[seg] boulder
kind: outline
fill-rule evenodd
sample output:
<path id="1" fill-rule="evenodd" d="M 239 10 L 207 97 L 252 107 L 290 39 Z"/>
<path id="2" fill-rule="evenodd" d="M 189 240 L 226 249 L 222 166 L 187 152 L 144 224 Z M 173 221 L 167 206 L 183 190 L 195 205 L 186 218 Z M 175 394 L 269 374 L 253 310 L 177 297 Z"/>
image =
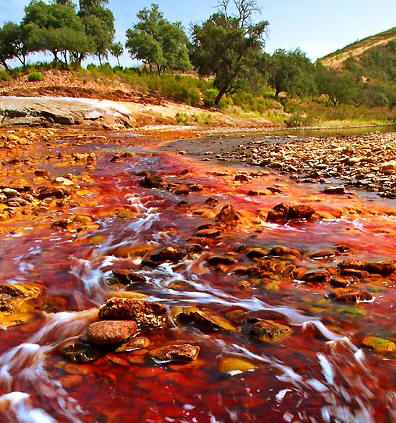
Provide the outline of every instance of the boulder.
<path id="1" fill-rule="evenodd" d="M 257 340 L 268 343 L 277 343 L 288 337 L 292 335 L 292 329 L 285 325 L 279 323 L 272 320 L 268 320 L 256 318 L 257 319 L 252 319 L 247 322 L 244 327 L 244 333 L 250 337 Z"/>
<path id="2" fill-rule="evenodd" d="M 87 333 L 87 338 L 90 343 L 97 345 L 113 345 L 118 344 L 125 341 L 135 334 L 137 330 L 137 326 L 136 322 L 132 321 L 119 321 L 111 320 L 109 321 L 101 321 L 92 323 L 88 326 Z"/>
<path id="3" fill-rule="evenodd" d="M 282 219 L 290 220 L 293 219 L 310 219 L 314 215 L 315 211 L 311 206 L 300 203 L 281 203 L 272 208 L 273 209 L 269 211 L 267 217 L 267 221 L 276 221 Z"/>
<path id="4" fill-rule="evenodd" d="M 330 293 L 329 297 L 335 301 L 350 304 L 371 301 L 374 297 L 366 291 L 359 290 L 355 288 L 336 288 Z"/>
<path id="5" fill-rule="evenodd" d="M 188 344 L 177 344 L 163 347 L 150 351 L 150 356 L 156 360 L 163 362 L 180 362 L 184 363 L 187 362 L 191 362 L 197 359 L 200 350 L 199 346 Z"/>
<path id="6" fill-rule="evenodd" d="M 164 327 L 167 322 L 167 315 L 165 306 L 161 304 L 144 300 L 129 298 L 112 297 L 106 301 L 106 303 L 99 308 L 99 318 L 102 320 L 132 320 L 136 322 L 139 329 L 156 329 Z"/>

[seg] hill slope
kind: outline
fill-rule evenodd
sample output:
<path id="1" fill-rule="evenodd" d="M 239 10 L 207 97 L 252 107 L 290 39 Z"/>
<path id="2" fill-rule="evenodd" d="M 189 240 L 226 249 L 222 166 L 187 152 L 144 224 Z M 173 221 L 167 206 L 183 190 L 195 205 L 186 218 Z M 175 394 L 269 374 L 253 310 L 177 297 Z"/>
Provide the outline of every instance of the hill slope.
<path id="1" fill-rule="evenodd" d="M 396 27 L 388 30 L 355 42 L 318 60 L 325 66 L 338 69 L 343 67 L 344 63 L 350 58 L 358 58 L 364 54 L 364 53 L 373 48 L 388 44 L 391 41 L 396 40 Z"/>

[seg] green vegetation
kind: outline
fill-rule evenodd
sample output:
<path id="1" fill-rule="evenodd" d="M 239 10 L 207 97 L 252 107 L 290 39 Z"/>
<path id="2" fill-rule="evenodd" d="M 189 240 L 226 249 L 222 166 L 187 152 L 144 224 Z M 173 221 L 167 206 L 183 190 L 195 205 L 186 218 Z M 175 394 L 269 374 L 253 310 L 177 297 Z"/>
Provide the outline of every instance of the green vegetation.
<path id="1" fill-rule="evenodd" d="M 259 18 L 258 0 L 221 0 L 216 12 L 203 22 L 192 27 L 190 40 L 179 22 L 169 22 L 156 4 L 138 11 L 136 22 L 126 31 L 126 46 L 114 40 L 114 15 L 106 6 L 109 0 L 80 0 L 76 6 L 72 0 L 31 0 L 20 23 L 6 22 L 0 29 L 0 63 L 5 68 L 0 70 L 0 82 L 27 75 L 29 81 L 43 81 L 46 71 L 53 68 L 70 71 L 70 80 L 98 81 L 109 86 L 115 81 L 127 84 L 140 93 L 201 107 L 222 109 L 229 113 L 251 118 L 262 117 L 280 125 L 295 126 L 320 125 L 324 122 L 388 123 L 396 118 L 396 40 L 396 28 L 353 44 L 342 51 L 352 55 L 343 61 L 343 66 L 337 69 L 326 67 L 321 63 L 312 63 L 300 49 L 291 51 L 277 50 L 271 55 L 265 53 L 264 47 L 268 22 Z M 204 112 L 190 115 L 179 114 L 176 119 L 182 124 L 208 124 L 212 114 Z M 52 53 L 52 63 L 27 64 L 27 57 L 37 52 Z M 133 59 L 140 61 L 141 66 L 134 68 L 121 68 L 120 59 L 126 50 Z M 100 65 L 89 65 L 84 69 L 80 64 L 90 57 L 97 58 Z M 108 59 L 110 54 L 117 59 L 118 68 L 102 62 Z M 18 60 L 22 67 L 10 69 L 10 60 Z"/>
<path id="2" fill-rule="evenodd" d="M 30 72 L 28 76 L 28 81 L 30 82 L 43 81 L 44 79 L 44 75 L 40 72 Z"/>

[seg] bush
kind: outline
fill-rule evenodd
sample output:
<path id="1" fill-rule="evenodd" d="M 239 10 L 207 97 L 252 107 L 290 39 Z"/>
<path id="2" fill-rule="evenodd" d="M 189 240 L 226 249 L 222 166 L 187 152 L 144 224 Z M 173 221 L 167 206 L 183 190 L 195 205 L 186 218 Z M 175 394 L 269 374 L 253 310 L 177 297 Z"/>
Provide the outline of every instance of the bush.
<path id="1" fill-rule="evenodd" d="M 44 75 L 40 72 L 30 72 L 28 76 L 28 81 L 30 82 L 43 81 L 44 79 Z"/>
<path id="2" fill-rule="evenodd" d="M 213 88 L 209 89 L 207 89 L 204 94 L 203 102 L 205 107 L 212 107 L 218 94 L 218 90 Z"/>
<path id="3" fill-rule="evenodd" d="M 4 69 L 0 69 L 0 81 L 7 81 L 11 80 L 11 77 L 9 73 Z"/>
<path id="4" fill-rule="evenodd" d="M 295 127 L 310 126 L 313 124 L 314 120 L 313 116 L 308 114 L 303 113 L 299 111 L 294 113 L 285 121 L 287 127 Z"/>

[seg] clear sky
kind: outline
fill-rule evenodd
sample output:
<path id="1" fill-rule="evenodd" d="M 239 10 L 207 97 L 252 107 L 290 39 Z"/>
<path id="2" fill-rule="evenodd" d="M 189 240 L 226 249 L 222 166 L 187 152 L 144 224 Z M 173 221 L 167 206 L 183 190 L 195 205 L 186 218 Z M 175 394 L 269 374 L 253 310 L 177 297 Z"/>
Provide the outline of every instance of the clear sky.
<path id="1" fill-rule="evenodd" d="M 277 48 L 293 49 L 299 46 L 313 60 L 323 56 L 354 41 L 396 26 L 396 0 L 390 0 L 259 0 L 262 10 L 262 18 L 268 20 L 270 25 L 266 51 L 271 52 Z M 198 23 L 215 11 L 214 6 L 218 0 L 190 0 L 186 1 L 164 0 L 155 1 L 170 21 L 181 20 L 187 30 L 191 23 Z M 137 11 L 150 5 L 153 1 L 139 0 L 109 0 L 109 6 L 116 17 L 116 38 L 124 42 L 126 29 L 134 23 Z M 23 14 L 23 9 L 29 0 L 0 0 L 0 23 L 8 20 L 19 21 Z M 122 61 L 125 66 L 131 63 L 125 56 Z"/>

